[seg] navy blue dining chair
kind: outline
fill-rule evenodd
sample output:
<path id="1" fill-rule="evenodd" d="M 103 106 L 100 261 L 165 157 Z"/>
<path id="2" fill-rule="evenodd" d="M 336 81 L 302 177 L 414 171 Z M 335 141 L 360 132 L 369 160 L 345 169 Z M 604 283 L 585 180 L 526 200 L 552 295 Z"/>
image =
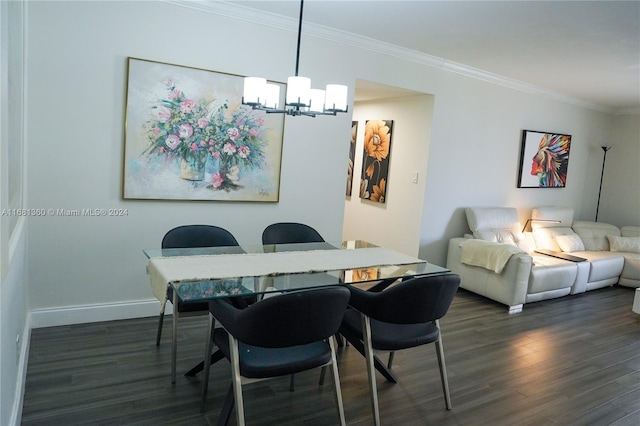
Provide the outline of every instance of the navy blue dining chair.
<path id="1" fill-rule="evenodd" d="M 345 425 L 345 420 L 334 343 L 332 337 L 338 330 L 350 297 L 350 291 L 341 285 L 284 293 L 276 297 L 268 298 L 240 310 L 225 299 L 216 299 L 209 302 L 210 322 L 209 337 L 205 355 L 204 378 L 202 396 L 202 410 L 205 406 L 210 370 L 210 356 L 213 342 L 231 363 L 232 371 L 232 381 L 219 420 L 218 424 L 227 424 L 235 404 L 237 425 L 245 425 L 242 387 L 243 383 L 290 375 L 315 368 L 332 366 L 336 401 L 341 424 Z M 214 327 L 217 320 L 223 327 Z"/>
<path id="2" fill-rule="evenodd" d="M 446 408 L 452 409 L 439 321 L 447 312 L 459 287 L 460 277 L 455 274 L 417 277 L 400 282 L 380 292 L 364 291 L 350 285 L 351 297 L 349 305 L 352 309 L 347 309 L 339 333 L 366 358 L 374 425 L 380 425 L 376 379 L 376 362 L 380 362 L 373 354 L 373 350 L 392 352 L 407 349 L 431 343 L 435 344 Z"/>

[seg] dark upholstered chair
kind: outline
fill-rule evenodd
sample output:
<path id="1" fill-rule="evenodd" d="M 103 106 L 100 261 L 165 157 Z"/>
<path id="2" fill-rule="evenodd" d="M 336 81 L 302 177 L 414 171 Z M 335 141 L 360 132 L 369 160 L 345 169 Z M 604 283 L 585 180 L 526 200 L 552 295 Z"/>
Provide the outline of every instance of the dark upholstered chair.
<path id="1" fill-rule="evenodd" d="M 162 249 L 189 248 L 234 246 L 239 246 L 238 242 L 230 232 L 220 227 L 209 225 L 184 225 L 172 229 L 164 235 L 161 245 Z M 179 301 L 178 306 L 174 306 L 174 315 L 182 316 L 193 315 L 205 315 L 208 311 L 208 302 L 187 302 Z M 164 316 L 164 307 L 160 314 L 157 333 L 156 345 L 160 344 L 162 332 Z M 170 286 L 167 291 L 167 300 L 173 304 L 173 291 Z"/>
<path id="2" fill-rule="evenodd" d="M 321 235 L 313 228 L 305 224 L 292 222 L 282 222 L 269 225 L 264 230 L 262 236 L 262 241 L 264 245 L 279 244 L 308 243 L 325 241 Z"/>
<path id="3" fill-rule="evenodd" d="M 295 222 L 280 222 L 269 225 L 265 228 L 262 235 L 262 241 L 263 245 L 287 244 L 310 243 L 322 243 L 326 241 L 323 238 L 315 229 L 308 225 Z M 295 376 L 291 375 L 290 390 L 293 391 L 295 387 Z M 320 381 L 322 385 L 324 378 L 324 370 L 323 368 Z"/>
<path id="4" fill-rule="evenodd" d="M 435 342 L 446 408 L 452 409 L 440 329 L 438 320 L 446 314 L 461 282 L 459 276 L 454 274 L 446 275 L 416 277 L 399 283 L 381 292 L 364 291 L 354 287 L 348 287 L 351 292 L 350 309 L 346 310 L 339 333 L 365 356 L 369 380 L 372 409 L 375 425 L 380 424 L 373 350 L 393 352 Z"/>
<path id="5" fill-rule="evenodd" d="M 350 297 L 349 289 L 341 286 L 332 286 L 315 289 L 286 293 L 255 303 L 244 309 L 238 309 L 222 298 L 209 302 L 211 321 L 205 359 L 208 360 L 214 342 L 232 364 L 232 384 L 227 395 L 218 424 L 227 424 L 235 402 L 237 425 L 244 425 L 244 409 L 241 383 L 294 374 L 318 367 L 332 365 L 336 399 L 341 425 L 345 423 L 334 344 L 332 337 L 338 330 Z M 202 402 L 204 407 L 208 385 L 210 363 L 205 360 Z M 215 328 L 216 319 L 223 327 Z"/>

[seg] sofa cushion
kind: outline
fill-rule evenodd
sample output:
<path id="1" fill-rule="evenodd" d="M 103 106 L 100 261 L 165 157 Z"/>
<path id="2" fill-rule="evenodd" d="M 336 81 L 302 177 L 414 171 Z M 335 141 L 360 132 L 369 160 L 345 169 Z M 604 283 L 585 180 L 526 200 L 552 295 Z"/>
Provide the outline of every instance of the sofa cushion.
<path id="1" fill-rule="evenodd" d="M 590 269 L 588 279 L 588 283 L 592 283 L 619 277 L 624 267 L 625 258 L 621 255 L 617 253 L 608 251 L 584 251 L 582 252 L 574 252 L 573 254 L 579 257 L 582 257 L 588 260 L 590 264 Z"/>
<path id="2" fill-rule="evenodd" d="M 623 226 L 620 228 L 621 232 L 621 236 L 629 237 L 632 236 L 640 236 L 640 226 Z"/>
<path id="3" fill-rule="evenodd" d="M 621 252 L 640 253 L 640 237 L 624 237 L 608 235 L 607 237 L 609 241 L 610 250 L 614 252 Z"/>
<path id="4" fill-rule="evenodd" d="M 577 272 L 577 268 L 576 263 L 567 261 L 544 255 L 533 255 L 533 264 L 530 275 L 528 294 L 556 290 L 564 288 L 570 288 L 576 280 Z"/>
<path id="5" fill-rule="evenodd" d="M 465 210 L 469 227 L 475 238 L 491 242 L 509 244 L 514 245 L 526 252 L 531 252 L 532 248 L 522 233 L 516 208 L 508 207 L 479 207 L 475 208 L 466 208 Z"/>
<path id="6" fill-rule="evenodd" d="M 628 252 L 623 254 L 625 258 L 624 266 L 620 278 L 620 284 L 621 284 L 633 287 L 640 287 L 640 254 L 636 253 L 630 253 Z"/>
<path id="7" fill-rule="evenodd" d="M 537 249 L 544 249 L 556 251 L 563 251 L 556 242 L 556 237 L 564 235 L 578 235 L 569 227 L 550 227 L 548 228 L 534 228 L 532 233 L 534 238 L 535 244 Z"/>
<path id="8" fill-rule="evenodd" d="M 615 226 L 607 223 L 583 221 L 575 221 L 572 226 L 572 228 L 581 238 L 585 246 L 585 250 L 596 251 L 600 250 L 607 251 L 609 250 L 609 243 L 607 237 L 609 235 L 620 236 L 620 230 Z"/>
<path id="9" fill-rule="evenodd" d="M 585 250 L 585 246 L 582 240 L 579 235 L 575 234 L 570 234 L 568 235 L 557 235 L 555 238 L 556 242 L 562 251 L 570 253 L 572 252 L 583 251 Z"/>

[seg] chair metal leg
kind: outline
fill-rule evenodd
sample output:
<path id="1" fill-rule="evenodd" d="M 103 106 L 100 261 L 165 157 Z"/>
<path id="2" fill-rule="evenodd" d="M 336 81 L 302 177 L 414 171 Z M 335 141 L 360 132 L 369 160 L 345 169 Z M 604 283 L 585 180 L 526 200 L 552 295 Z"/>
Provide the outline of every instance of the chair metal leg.
<path id="1" fill-rule="evenodd" d="M 230 333 L 229 335 L 232 375 L 232 379 L 236 411 L 237 426 L 245 426 L 244 409 L 241 379 L 239 365 L 239 358 L 238 341 Z"/>
<path id="2" fill-rule="evenodd" d="M 393 351 L 389 353 L 388 363 L 387 364 L 387 368 L 390 369 L 392 368 L 392 364 L 394 359 L 395 351 L 394 353 Z"/>
<path id="3" fill-rule="evenodd" d="M 159 320 L 158 325 L 156 342 L 156 346 L 159 346 L 160 344 L 162 332 L 163 323 L 164 317 L 165 308 L 164 305 L 159 315 Z"/>
<path id="4" fill-rule="evenodd" d="M 375 367 L 377 371 L 385 377 L 388 382 L 397 383 L 398 381 L 392 371 L 386 367 L 378 357 L 374 353 L 373 358 Z M 342 332 L 344 339 L 345 337 L 345 342 L 349 342 L 355 349 L 365 357 L 366 357 L 366 352 L 364 346 L 365 346 L 358 336 L 351 334 L 346 331 Z"/>
<path id="5" fill-rule="evenodd" d="M 335 395 L 340 419 L 340 424 L 343 426 L 346 424 L 345 421 L 344 408 L 341 393 L 340 383 L 338 371 L 334 340 L 332 338 L 328 338 L 331 351 L 331 364 L 333 375 L 335 391 Z"/>
<path id="6" fill-rule="evenodd" d="M 295 388 L 295 376 L 296 375 L 292 374 L 290 376 L 290 392 L 294 392 Z"/>
<path id="7" fill-rule="evenodd" d="M 436 348 L 437 357 L 439 366 L 441 379 L 446 406 L 447 410 L 451 410 L 452 406 L 449 388 L 448 381 L 446 366 L 445 362 L 444 351 L 442 340 L 442 334 L 439 326 L 439 322 L 440 321 L 436 320 L 436 325 L 440 331 L 439 339 L 435 342 Z"/>
<path id="8" fill-rule="evenodd" d="M 229 389 L 222 408 L 220 415 L 218 419 L 218 426 L 226 426 L 231 418 L 231 414 L 233 410 L 234 406 L 234 396 L 233 385 L 229 385 Z"/>
<path id="9" fill-rule="evenodd" d="M 320 377 L 319 382 L 319 386 L 325 385 L 324 384 L 324 382 L 326 374 L 326 366 L 323 366 L 321 369 Z"/>
<path id="10" fill-rule="evenodd" d="M 369 317 L 365 315 L 361 315 L 365 354 L 369 383 L 371 403 L 375 426 L 379 426 L 380 424 L 379 408 L 378 403 L 377 390 L 373 352 L 371 336 L 371 329 Z"/>
<path id="11" fill-rule="evenodd" d="M 173 293 L 173 304 L 172 327 L 172 348 L 171 371 L 171 383 L 175 385 L 176 379 L 176 371 L 177 349 L 177 345 L 178 335 L 177 331 L 178 319 L 179 314 L 178 311 L 178 300 L 179 300 L 176 290 Z"/>
<path id="12" fill-rule="evenodd" d="M 207 342 L 205 346 L 204 361 L 203 369 L 204 371 L 202 395 L 201 406 L 201 411 L 204 411 L 205 402 L 208 389 L 209 378 L 211 361 L 211 355 L 213 344 L 213 335 L 215 327 L 215 319 L 210 312 L 209 317 L 210 318 L 208 331 L 207 336 Z"/>

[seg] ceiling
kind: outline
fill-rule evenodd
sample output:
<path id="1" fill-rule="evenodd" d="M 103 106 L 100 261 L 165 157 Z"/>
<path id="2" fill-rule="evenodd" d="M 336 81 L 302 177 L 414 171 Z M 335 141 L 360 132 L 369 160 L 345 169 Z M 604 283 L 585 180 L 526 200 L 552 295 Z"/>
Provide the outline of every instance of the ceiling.
<path id="1" fill-rule="evenodd" d="M 613 112 L 640 109 L 640 1 L 477 1 L 307 0 L 304 4 L 303 33 L 307 24 L 331 28 L 386 43 L 459 65 L 472 75 L 475 71 L 565 96 Z M 298 20 L 300 2 L 288 0 L 236 1 L 226 2 Z"/>

